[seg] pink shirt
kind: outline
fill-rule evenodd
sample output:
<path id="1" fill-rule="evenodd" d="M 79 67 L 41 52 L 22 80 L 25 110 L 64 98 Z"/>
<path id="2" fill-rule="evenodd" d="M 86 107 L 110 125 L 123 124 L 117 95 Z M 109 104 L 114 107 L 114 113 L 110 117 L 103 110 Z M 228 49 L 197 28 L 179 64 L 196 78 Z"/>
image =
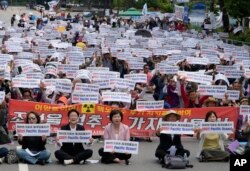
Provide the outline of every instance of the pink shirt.
<path id="1" fill-rule="evenodd" d="M 110 123 L 105 127 L 104 132 L 104 140 L 120 140 L 129 141 L 130 139 L 130 131 L 128 126 L 122 123 L 120 123 L 119 133 L 117 139 L 116 136 L 115 129 L 112 123 Z"/>

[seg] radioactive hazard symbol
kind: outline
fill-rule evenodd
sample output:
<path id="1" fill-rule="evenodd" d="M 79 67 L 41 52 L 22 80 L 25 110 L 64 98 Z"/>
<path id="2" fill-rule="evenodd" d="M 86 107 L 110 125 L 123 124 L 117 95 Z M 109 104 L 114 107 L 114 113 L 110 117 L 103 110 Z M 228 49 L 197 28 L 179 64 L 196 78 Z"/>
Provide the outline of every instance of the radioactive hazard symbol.
<path id="1" fill-rule="evenodd" d="M 91 113 L 89 114 L 95 113 L 95 104 L 83 104 L 82 107 L 82 113 Z"/>

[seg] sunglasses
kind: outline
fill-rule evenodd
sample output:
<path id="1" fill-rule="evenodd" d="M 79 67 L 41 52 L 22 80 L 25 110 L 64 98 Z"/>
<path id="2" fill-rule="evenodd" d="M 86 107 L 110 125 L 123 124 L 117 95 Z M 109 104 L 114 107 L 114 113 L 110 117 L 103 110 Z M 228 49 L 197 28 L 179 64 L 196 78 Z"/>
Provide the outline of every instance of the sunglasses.
<path id="1" fill-rule="evenodd" d="M 29 120 L 32 121 L 30 120 L 35 120 L 37 118 L 33 117 L 31 117 L 27 119 Z"/>

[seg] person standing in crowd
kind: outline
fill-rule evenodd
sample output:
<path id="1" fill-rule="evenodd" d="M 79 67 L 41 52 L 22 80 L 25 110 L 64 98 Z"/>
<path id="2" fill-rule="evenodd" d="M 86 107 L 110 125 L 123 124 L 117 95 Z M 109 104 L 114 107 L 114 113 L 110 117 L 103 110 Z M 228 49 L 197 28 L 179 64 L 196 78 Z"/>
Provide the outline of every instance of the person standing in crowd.
<path id="1" fill-rule="evenodd" d="M 225 134 L 211 133 L 204 134 L 200 134 L 202 133 L 200 129 L 196 129 L 195 131 L 196 133 L 197 139 L 200 139 L 198 151 L 197 156 L 201 162 L 206 161 L 228 161 L 229 159 L 229 152 L 225 151 L 224 146 L 224 140 L 225 140 L 229 137 Z M 218 117 L 217 116 L 216 112 L 212 111 L 208 111 L 205 117 L 205 122 L 216 122 Z"/>
<path id="2" fill-rule="evenodd" d="M 16 19 L 16 15 L 14 13 L 13 16 L 11 18 L 11 27 L 13 27 Z"/>
<path id="3" fill-rule="evenodd" d="M 156 137 L 157 135 L 160 139 L 160 143 L 157 148 L 155 152 L 155 156 L 160 160 L 161 164 L 164 164 L 164 157 L 166 154 L 175 155 L 179 155 L 183 156 L 186 154 L 187 158 L 190 154 L 189 150 L 185 149 L 182 144 L 181 139 L 181 135 L 177 134 L 165 134 L 160 132 L 164 129 L 163 128 L 159 128 L 156 132 Z M 181 116 L 180 114 L 173 110 L 169 110 L 165 116 L 162 117 L 163 121 L 170 122 L 176 122 L 180 120 Z"/>
<path id="4" fill-rule="evenodd" d="M 39 164 L 43 165 L 47 163 L 51 163 L 50 158 L 51 153 L 45 148 L 47 137 L 45 136 L 22 136 L 21 134 L 19 135 L 18 136 L 18 143 L 23 146 L 22 147 L 21 149 L 17 149 L 16 151 L 17 155 L 22 161 L 27 162 L 31 164 Z M 32 112 L 27 113 L 26 122 L 26 124 L 37 124 L 41 123 L 41 120 L 39 115 L 35 112 L 31 111 Z"/>
<path id="5" fill-rule="evenodd" d="M 122 123 L 123 117 L 123 113 L 119 110 L 112 110 L 109 116 L 111 123 L 110 123 L 105 127 L 104 132 L 104 141 L 107 140 L 118 140 L 129 141 L 130 139 L 130 134 L 129 127 L 126 125 Z M 122 163 L 124 160 L 126 165 L 130 164 L 129 163 L 129 159 L 131 158 L 131 154 L 122 153 L 112 152 L 104 152 L 104 148 L 100 148 L 102 149 L 99 149 L 99 155 L 102 157 L 100 162 L 108 164 L 111 163 Z"/>
<path id="6" fill-rule="evenodd" d="M 63 165 L 77 164 L 81 164 L 85 163 L 85 161 L 91 157 L 92 157 L 93 151 L 90 149 L 84 149 L 83 144 L 81 143 L 62 143 L 60 150 L 55 151 L 55 156 L 58 160 L 59 162 L 65 164 Z M 83 126 L 78 124 L 78 122 L 80 114 L 77 110 L 73 109 L 68 112 L 69 123 L 66 125 L 61 127 L 61 130 L 79 131 L 83 131 L 85 130 Z M 89 141 L 92 142 L 92 139 Z"/>

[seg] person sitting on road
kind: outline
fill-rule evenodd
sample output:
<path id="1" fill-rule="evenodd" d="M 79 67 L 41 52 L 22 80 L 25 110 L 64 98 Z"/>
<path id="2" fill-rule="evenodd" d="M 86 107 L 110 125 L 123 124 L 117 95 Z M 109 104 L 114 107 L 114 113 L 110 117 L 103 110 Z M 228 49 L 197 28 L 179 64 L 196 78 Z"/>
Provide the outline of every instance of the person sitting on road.
<path id="1" fill-rule="evenodd" d="M 122 123 L 121 123 L 123 119 L 123 113 L 119 110 L 115 110 L 117 109 L 110 111 L 110 119 L 111 123 L 106 126 L 104 130 L 104 140 L 118 140 L 129 141 L 130 139 L 130 134 L 129 127 L 126 125 Z M 122 153 L 112 152 L 104 152 L 104 148 L 100 148 L 102 149 L 99 149 L 99 154 L 102 158 L 101 157 L 101 162 L 106 164 L 113 163 L 122 163 L 124 160 L 126 165 L 130 164 L 129 163 L 129 159 L 131 158 L 131 154 Z"/>
<path id="2" fill-rule="evenodd" d="M 160 139 L 160 143 L 157 148 L 155 154 L 155 155 L 161 162 L 161 164 L 164 164 L 164 157 L 166 154 L 175 155 L 179 155 L 183 156 L 186 154 L 187 158 L 190 154 L 189 150 L 185 149 L 184 148 L 181 141 L 181 135 L 177 134 L 168 134 L 162 133 L 160 132 L 164 129 L 163 128 L 159 128 L 156 132 L 156 137 L 157 135 Z M 163 121 L 170 122 L 175 122 L 180 120 L 181 116 L 180 114 L 173 110 L 169 110 L 165 116 L 163 116 Z"/>
<path id="3" fill-rule="evenodd" d="M 201 132 L 200 128 L 195 130 L 197 137 L 197 139 L 200 139 L 199 147 L 198 151 L 197 156 L 198 157 L 200 162 L 209 161 L 224 161 L 222 160 L 228 161 L 230 153 L 224 150 L 224 145 L 223 141 L 227 139 L 228 138 L 226 134 L 210 133 L 204 134 L 200 134 Z M 216 112 L 212 111 L 208 111 L 205 117 L 205 122 L 216 122 L 218 117 L 217 116 Z"/>
<path id="4" fill-rule="evenodd" d="M 55 151 L 55 156 L 59 161 L 59 162 L 65 164 L 63 165 L 76 164 L 83 164 L 88 159 L 92 156 L 93 152 L 91 149 L 84 149 L 83 144 L 81 143 L 62 143 L 60 150 Z M 85 130 L 83 126 L 78 124 L 77 125 L 79 118 L 80 114 L 77 110 L 73 109 L 68 112 L 69 123 L 66 125 L 61 127 L 61 130 L 81 131 Z M 89 141 L 91 142 L 94 140 L 92 139 Z"/>
<path id="5" fill-rule="evenodd" d="M 47 137 L 45 136 L 26 136 L 18 135 L 18 141 L 21 146 L 22 144 L 22 148 L 16 150 L 17 155 L 19 158 L 20 159 L 31 164 L 39 164 L 43 165 L 46 163 L 50 163 L 50 157 L 51 153 L 45 148 Z M 26 123 L 29 124 L 37 124 L 41 123 L 40 118 L 40 117 L 37 113 L 32 111 L 27 114 Z"/>

